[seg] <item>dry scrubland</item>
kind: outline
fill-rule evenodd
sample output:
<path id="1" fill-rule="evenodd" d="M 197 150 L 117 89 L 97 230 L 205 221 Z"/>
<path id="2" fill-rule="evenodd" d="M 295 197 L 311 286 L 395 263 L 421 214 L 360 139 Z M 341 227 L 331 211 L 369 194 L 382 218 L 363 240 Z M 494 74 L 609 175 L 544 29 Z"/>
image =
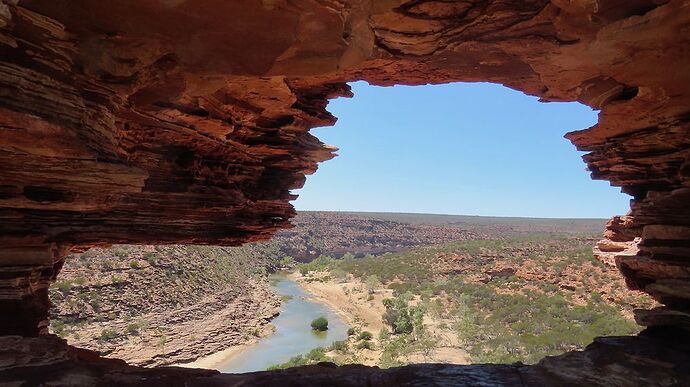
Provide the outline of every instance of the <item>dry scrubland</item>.
<path id="1" fill-rule="evenodd" d="M 309 263 L 297 265 L 297 278 L 311 292 L 348 317 L 355 329 L 348 340 L 294 359 L 281 367 L 329 360 L 339 363 L 359 362 L 387 367 L 416 362 L 493 363 L 534 363 L 543 357 L 582 348 L 598 336 L 635 334 L 641 329 L 632 319 L 632 308 L 652 306 L 653 301 L 644 295 L 628 291 L 616 270 L 594 259 L 591 253 L 592 239 L 580 236 L 545 234 L 532 234 L 515 238 L 466 241 L 416 248 L 409 251 L 357 258 L 349 254 L 338 259 L 322 256 Z M 371 332 L 371 338 L 363 340 L 360 332 Z"/>
<path id="2" fill-rule="evenodd" d="M 270 292 L 266 273 L 281 269 L 293 269 L 293 276 L 318 299 L 333 306 L 352 325 L 351 337 L 328 348 L 318 348 L 279 367 L 323 361 L 355 362 L 386 367 L 413 362 L 534 362 L 543 356 L 580 348 L 599 335 L 632 334 L 640 329 L 631 320 L 631 308 L 651 304 L 648 297 L 626 290 L 617 270 L 592 259 L 591 247 L 602 231 L 604 221 L 497 218 L 402 214 L 323 213 L 301 213 L 295 220 L 296 228 L 279 233 L 272 241 L 233 248 L 181 246 L 118 246 L 72 255 L 50 292 L 54 304 L 52 330 L 77 345 L 138 364 L 155 365 L 187 362 L 221 351 L 231 351 L 270 332 L 270 319 L 278 311 L 280 300 Z"/>

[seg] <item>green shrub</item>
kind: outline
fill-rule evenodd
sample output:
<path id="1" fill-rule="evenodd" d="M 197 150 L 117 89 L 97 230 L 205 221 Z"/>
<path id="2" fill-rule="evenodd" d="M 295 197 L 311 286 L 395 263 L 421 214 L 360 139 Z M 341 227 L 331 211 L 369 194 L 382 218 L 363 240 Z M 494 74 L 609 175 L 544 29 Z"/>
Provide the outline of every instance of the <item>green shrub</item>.
<path id="1" fill-rule="evenodd" d="M 127 256 L 128 254 L 128 252 L 126 248 L 120 247 L 115 247 L 110 250 L 114 253 L 113 254 L 120 258 L 123 258 Z"/>
<path id="2" fill-rule="evenodd" d="M 347 273 L 343 270 L 339 268 L 335 268 L 330 271 L 330 276 L 336 280 L 340 282 L 344 282 L 347 278 Z"/>
<path id="3" fill-rule="evenodd" d="M 139 324 L 135 323 L 130 323 L 132 324 L 128 324 L 126 328 L 126 333 L 129 335 L 138 335 L 140 327 Z"/>
<path id="4" fill-rule="evenodd" d="M 105 260 L 101 263 L 101 267 L 102 271 L 109 271 L 113 270 L 114 267 L 112 262 L 109 260 Z"/>
<path id="5" fill-rule="evenodd" d="M 358 339 L 359 341 L 363 340 L 367 341 L 372 339 L 373 337 L 372 333 L 368 331 L 363 331 L 359 334 Z"/>
<path id="6" fill-rule="evenodd" d="M 347 331 L 347 335 L 350 336 L 356 335 L 358 331 L 357 328 L 353 327 L 349 327 Z"/>
<path id="7" fill-rule="evenodd" d="M 299 265 L 299 271 L 303 276 L 312 271 L 319 272 L 328 271 L 326 270 L 331 269 L 335 262 L 335 259 L 329 256 L 321 255 L 320 256 L 308 263 L 304 263 Z"/>
<path id="8" fill-rule="evenodd" d="M 390 337 L 390 333 L 386 327 L 382 327 L 379 333 L 379 340 L 382 341 L 388 340 Z"/>
<path id="9" fill-rule="evenodd" d="M 343 340 L 339 341 L 337 341 L 333 342 L 329 350 L 340 351 L 342 352 L 347 350 L 348 346 L 347 342 Z"/>
<path id="10" fill-rule="evenodd" d="M 383 318 L 384 322 L 390 326 L 395 334 L 407 334 L 412 333 L 415 329 L 419 330 L 423 327 L 422 323 L 423 315 L 423 310 L 420 308 L 409 308 L 408 306 L 409 294 L 403 294 L 391 299 L 384 299 L 383 303 L 386 309 Z"/>
<path id="11" fill-rule="evenodd" d="M 156 254 L 152 252 L 148 252 L 144 254 L 143 257 L 151 266 L 155 265 L 157 261 L 156 256 Z"/>
<path id="12" fill-rule="evenodd" d="M 102 331 L 98 338 L 99 341 L 111 341 L 118 338 L 119 334 L 114 329 L 109 328 L 102 330 Z"/>
<path id="13" fill-rule="evenodd" d="M 64 337 L 66 332 L 66 325 L 63 321 L 55 319 L 57 320 L 51 320 L 51 328 L 54 334 L 61 337 Z"/>
<path id="14" fill-rule="evenodd" d="M 327 361 L 327 358 L 325 354 L 326 350 L 322 347 L 319 347 L 312 349 L 306 356 L 307 359 L 313 362 L 316 362 Z"/>
<path id="15" fill-rule="evenodd" d="M 312 330 L 319 331 L 324 331 L 328 330 L 328 320 L 324 317 L 323 316 L 315 319 L 311 322 L 311 326 Z"/>
<path id="16" fill-rule="evenodd" d="M 294 258 L 291 256 L 284 256 L 278 263 L 279 267 L 284 268 L 291 268 L 293 265 L 294 267 L 295 262 Z"/>
<path id="17" fill-rule="evenodd" d="M 370 293 L 373 293 L 377 288 L 381 286 L 381 283 L 378 277 L 374 274 L 372 274 L 367 277 L 365 281 L 365 284 L 368 289 Z"/>
<path id="18" fill-rule="evenodd" d="M 360 341 L 356 346 L 357 349 L 364 349 L 371 350 L 373 347 L 371 341 Z"/>
<path id="19" fill-rule="evenodd" d="M 100 311 L 101 302 L 98 295 L 95 291 L 90 291 L 88 294 L 89 300 L 88 302 L 94 310 L 96 312 Z"/>
<path id="20" fill-rule="evenodd" d="M 54 286 L 64 295 L 68 294 L 72 286 L 72 282 L 68 280 L 56 282 Z"/>
<path id="21" fill-rule="evenodd" d="M 325 349 L 321 347 L 312 349 L 307 355 L 299 355 L 291 358 L 288 362 L 281 364 L 269 366 L 266 370 L 272 370 L 283 369 L 297 366 L 320 363 L 321 362 L 329 362 L 333 360 L 325 355 Z"/>

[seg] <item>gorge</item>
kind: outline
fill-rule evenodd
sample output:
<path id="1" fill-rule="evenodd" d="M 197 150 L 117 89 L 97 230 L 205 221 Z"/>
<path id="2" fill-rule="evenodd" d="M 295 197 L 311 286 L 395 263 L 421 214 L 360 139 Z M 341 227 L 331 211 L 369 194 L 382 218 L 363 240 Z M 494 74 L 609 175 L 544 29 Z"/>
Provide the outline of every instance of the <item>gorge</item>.
<path id="1" fill-rule="evenodd" d="M 339 385 L 485 384 L 508 385 L 665 385 L 689 380 L 690 268 L 690 200 L 690 3 L 685 0 L 580 0 L 366 1 L 354 0 L 174 1 L 0 0 L 0 226 L 0 382 L 32 385 L 60 379 L 66 384 L 148 384 L 225 385 L 233 383 Z M 135 367 L 73 347 L 49 333 L 49 284 L 59 279 L 66 254 L 114 244 L 197 244 L 236 245 L 270 238 L 295 215 L 289 191 L 304 184 L 305 175 L 315 172 L 318 163 L 334 156 L 334 150 L 308 133 L 312 127 L 334 124 L 335 118 L 325 108 L 330 98 L 352 95 L 346 83 L 357 79 L 380 85 L 484 81 L 502 84 L 548 101 L 578 101 L 600 111 L 598 125 L 566 135 L 581 150 L 593 178 L 607 180 L 633 197 L 629 214 L 612 218 L 594 249 L 600 260 L 618 267 L 629 288 L 646 292 L 664 306 L 636 312 L 636 321 L 647 328 L 638 336 L 597 338 L 587 349 L 547 358 L 532 367 L 520 364 L 463 366 L 424 364 L 384 370 L 359 366 L 333 367 L 325 365 L 246 375 L 224 375 L 212 371 Z"/>

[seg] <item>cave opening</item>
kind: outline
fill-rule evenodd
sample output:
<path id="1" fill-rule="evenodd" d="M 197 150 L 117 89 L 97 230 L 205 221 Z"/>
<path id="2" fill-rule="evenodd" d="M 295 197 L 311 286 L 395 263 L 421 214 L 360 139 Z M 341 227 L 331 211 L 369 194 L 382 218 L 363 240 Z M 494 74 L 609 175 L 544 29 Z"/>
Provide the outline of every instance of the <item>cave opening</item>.
<path id="1" fill-rule="evenodd" d="M 690 276 L 688 266 L 690 232 L 689 73 L 690 53 L 688 1 L 401 1 L 197 1 L 121 2 L 0 0 L 0 161 L 0 312 L 0 382 L 12 385 L 221 385 L 252 384 L 275 385 L 684 385 L 689 377 Z M 350 94 L 346 83 L 358 79 L 381 85 L 477 81 L 499 83 L 549 101 L 579 101 L 600 111 L 597 125 L 566 136 L 580 150 L 593 178 L 607 181 L 633 197 L 626 215 L 612 217 L 604 226 L 603 239 L 571 248 L 576 265 L 528 264 L 565 250 L 540 238 L 475 242 L 494 227 L 473 217 L 435 217 L 426 225 L 414 214 L 351 218 L 329 212 L 295 215 L 289 194 L 334 153 L 308 131 L 336 123 L 326 108 L 329 99 Z M 221 349 L 224 343 L 240 344 L 271 333 L 263 329 L 285 299 L 272 293 L 260 266 L 273 248 L 271 242 L 241 250 L 200 245 L 236 246 L 265 239 L 279 232 L 292 248 L 273 265 L 295 268 L 305 285 L 318 287 L 336 280 L 347 305 L 369 311 L 384 296 L 385 330 L 356 329 L 347 342 L 306 354 L 309 366 L 239 375 L 207 370 L 155 367 L 175 355 L 175 365 Z M 536 311 L 516 296 L 537 297 L 540 292 L 517 280 L 529 273 L 567 279 L 551 285 L 576 294 L 579 285 L 602 280 L 600 272 L 572 269 L 591 265 L 617 266 L 629 289 L 642 291 L 663 305 L 634 310 L 635 321 L 645 329 L 637 335 L 599 337 L 579 351 L 590 338 L 579 329 L 589 322 L 613 333 L 621 324 L 586 310 L 592 304 L 611 303 L 610 292 L 584 292 L 584 313 L 550 332 L 583 340 L 554 349 L 537 317 L 522 325 L 515 317 L 571 316 L 558 300 Z M 480 339 L 463 343 L 470 356 L 501 364 L 456 365 L 425 363 L 436 359 L 427 346 L 435 333 L 426 320 L 450 311 L 473 318 L 445 322 L 445 326 L 478 332 Z M 338 365 L 328 359 L 347 346 L 362 353 L 385 352 L 387 365 L 414 364 L 388 368 Z M 526 345 L 544 346 L 560 356 L 508 364 Z M 104 344 L 105 351 L 96 354 L 48 333 L 66 332 L 68 341 Z M 491 336 L 507 328 L 527 332 L 519 342 Z M 333 237 L 328 244 L 321 234 L 298 229 L 320 222 Z M 549 242 L 555 238 L 552 220 L 530 224 L 527 231 L 546 228 Z M 351 254 L 347 242 L 359 234 L 361 254 Z M 511 223 L 499 229 L 519 237 L 525 230 Z M 61 304 L 51 323 L 49 293 Z M 494 265 L 501 254 L 518 259 L 511 265 Z M 229 321 L 250 337 L 218 328 Z M 473 347 L 485 342 L 500 351 L 492 353 Z M 457 241 L 446 250 L 437 248 L 446 238 Z M 129 363 L 100 356 L 120 357 L 130 353 Z M 484 314 L 474 307 L 502 307 Z M 94 321 L 82 322 L 80 313 L 92 314 Z M 112 305 L 129 307 L 134 313 L 122 313 Z M 382 240 L 381 228 L 396 230 Z M 105 327 L 106 320 L 117 320 L 117 328 Z M 488 292 L 487 285 L 509 290 Z M 291 217 L 299 224 L 288 231 Z"/>
<path id="2" fill-rule="evenodd" d="M 123 358 L 138 365 L 184 365 L 233 372 L 247 372 L 326 361 L 356 362 L 385 367 L 421 362 L 461 364 L 523 362 L 531 365 L 546 356 L 584 348 L 596 336 L 629 335 L 642 330 L 633 321 L 632 308 L 652 306 L 651 299 L 628 291 L 615 266 L 598 261 L 591 251 L 607 218 L 626 210 L 628 197 L 606 183 L 590 180 L 579 156 L 562 134 L 596 124 L 596 111 L 577 103 L 545 103 L 502 86 L 489 83 L 380 87 L 358 82 L 350 84 L 355 98 L 330 100 L 329 111 L 340 119 L 334 127 L 312 130 L 317 137 L 339 148 L 339 157 L 323 164 L 298 193 L 296 231 L 281 232 L 271 241 L 241 247 L 157 246 L 117 245 L 70 256 L 50 292 L 55 304 L 50 330 L 80 347 L 91 348 L 108 357 Z M 293 301 L 325 289 L 312 287 L 315 282 L 323 283 L 327 292 L 347 294 L 347 300 L 336 297 L 323 304 Z M 317 312 L 329 316 L 331 329 L 318 338 L 303 329 Z M 423 315 L 411 331 L 395 332 L 399 325 L 390 315 Z M 269 288 L 265 271 L 299 271 L 298 278 L 274 278 Z M 341 318 L 343 303 L 358 305 L 361 287 L 367 300 L 347 318 Z M 434 233 L 448 234 L 401 245 L 401 239 Z M 405 266 L 427 271 L 426 276 L 410 272 Z M 334 242 L 350 234 L 349 246 Z M 263 316 L 278 313 L 269 325 Z M 399 236 L 391 229 L 408 228 Z M 377 246 L 372 239 L 390 240 Z M 242 304 L 244 316 L 234 316 Z M 132 296 L 146 292 L 146 299 Z M 363 318 L 365 305 L 370 319 Z M 289 256 L 297 262 L 284 263 Z"/>
<path id="3" fill-rule="evenodd" d="M 331 100 L 327 108 L 338 120 L 334 126 L 312 129 L 311 133 L 324 142 L 338 148 L 338 156 L 320 164 L 318 173 L 307 176 L 305 187 L 294 192 L 300 196 L 294 203 L 298 210 L 325 210 L 379 212 L 404 212 L 515 217 L 607 218 L 628 212 L 630 197 L 606 182 L 591 179 L 580 152 L 563 136 L 569 132 L 587 128 L 596 124 L 598 111 L 577 102 L 542 102 L 533 97 L 498 84 L 484 83 L 453 83 L 433 85 L 380 87 L 361 82 L 349 83 L 355 97 Z"/>

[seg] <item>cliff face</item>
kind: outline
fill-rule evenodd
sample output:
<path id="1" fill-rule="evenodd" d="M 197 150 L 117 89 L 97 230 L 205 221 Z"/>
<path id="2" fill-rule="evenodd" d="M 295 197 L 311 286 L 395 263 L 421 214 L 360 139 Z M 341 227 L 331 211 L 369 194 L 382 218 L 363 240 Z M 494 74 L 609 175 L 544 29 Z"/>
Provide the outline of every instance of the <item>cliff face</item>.
<path id="1" fill-rule="evenodd" d="M 289 189 L 300 187 L 319 162 L 334 156 L 333 150 L 308 133 L 311 127 L 334 124 L 335 118 L 325 110 L 329 98 L 351 95 L 346 81 L 363 80 L 380 85 L 486 81 L 500 83 L 550 101 L 578 101 L 601 110 L 597 126 L 566 135 L 585 155 L 593 179 L 605 179 L 634 196 L 629 215 L 611 221 L 605 237 L 615 243 L 639 242 L 639 247 L 618 255 L 613 243 L 603 243 L 632 288 L 643 289 L 669 308 L 640 314 L 641 324 L 688 324 L 690 299 L 688 254 L 690 234 L 690 3 L 686 0 L 583 0 L 381 1 L 339 0 L 184 1 L 1 0 L 0 5 L 0 231 L 0 310 L 13 318 L 0 321 L 0 333 L 36 334 L 46 331 L 47 284 L 57 276 L 67 250 L 112 243 L 186 243 L 231 245 L 270 237 L 294 215 Z"/>
<path id="2" fill-rule="evenodd" d="M 280 299 L 271 290 L 263 272 L 270 261 L 271 249 L 266 246 L 249 245 L 239 248 L 204 246 L 134 246 L 120 245 L 109 249 L 93 248 L 84 253 L 69 255 L 57 281 L 50 289 L 52 332 L 68 340 L 71 345 L 96 351 L 101 355 L 124 360 L 133 365 L 157 366 L 189 362 L 225 349 L 230 346 L 244 344 L 271 330 L 267 323 L 280 311 Z"/>

